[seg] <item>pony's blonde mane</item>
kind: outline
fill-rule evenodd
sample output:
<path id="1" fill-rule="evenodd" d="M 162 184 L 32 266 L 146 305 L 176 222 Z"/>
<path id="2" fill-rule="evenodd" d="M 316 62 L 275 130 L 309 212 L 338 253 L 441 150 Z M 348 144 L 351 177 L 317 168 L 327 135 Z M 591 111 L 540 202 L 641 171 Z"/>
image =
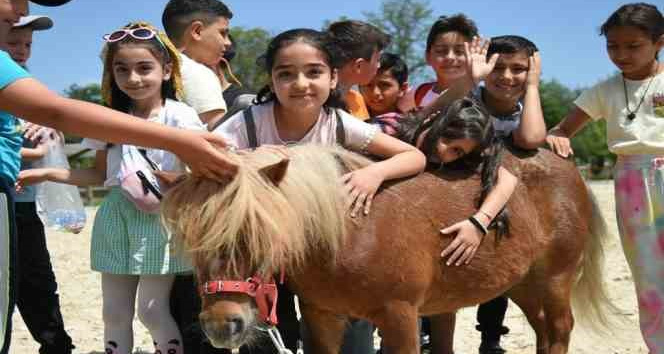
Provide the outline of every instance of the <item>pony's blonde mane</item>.
<path id="1" fill-rule="evenodd" d="M 242 271 L 256 271 L 265 274 L 275 274 L 281 269 L 291 270 L 302 265 L 309 253 L 319 255 L 321 250 L 334 257 L 344 237 L 347 202 L 342 186 L 341 177 L 346 169 L 353 170 L 368 165 L 371 161 L 361 156 L 337 147 L 325 147 L 314 145 L 303 145 L 286 149 L 290 162 L 284 178 L 276 187 L 259 169 L 279 162 L 284 156 L 263 148 L 247 154 L 232 154 L 228 157 L 239 166 L 238 173 L 232 180 L 222 183 L 208 179 L 190 176 L 169 191 L 162 204 L 162 217 L 166 226 L 185 249 L 208 261 L 219 258 L 223 261 L 226 274 L 243 275 Z"/>

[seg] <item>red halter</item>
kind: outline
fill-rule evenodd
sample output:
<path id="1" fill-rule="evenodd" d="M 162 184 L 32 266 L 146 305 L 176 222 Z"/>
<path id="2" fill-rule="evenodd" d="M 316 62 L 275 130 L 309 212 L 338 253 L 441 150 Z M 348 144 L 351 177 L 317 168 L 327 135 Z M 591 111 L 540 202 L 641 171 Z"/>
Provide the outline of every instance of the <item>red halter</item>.
<path id="1" fill-rule="evenodd" d="M 210 295 L 218 293 L 243 293 L 255 299 L 259 311 L 258 316 L 260 320 L 271 326 L 276 326 L 278 322 L 276 309 L 278 294 L 277 288 L 273 277 L 270 277 L 267 282 L 261 276 L 255 275 L 245 281 L 236 281 L 214 280 L 208 281 L 201 285 L 200 290 L 203 295 Z"/>

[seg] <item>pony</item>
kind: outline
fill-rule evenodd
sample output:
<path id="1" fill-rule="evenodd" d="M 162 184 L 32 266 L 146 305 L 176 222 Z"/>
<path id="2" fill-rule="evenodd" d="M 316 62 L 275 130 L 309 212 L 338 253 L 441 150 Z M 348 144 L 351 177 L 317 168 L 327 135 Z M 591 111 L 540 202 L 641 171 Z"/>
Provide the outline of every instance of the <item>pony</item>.
<path id="1" fill-rule="evenodd" d="M 346 199 L 340 180 L 343 174 L 371 163 L 368 159 L 339 148 L 308 145 L 279 150 L 266 149 L 230 156 L 240 167 L 235 178 L 221 182 L 189 176 L 168 192 L 163 202 L 162 218 L 174 237 L 191 256 L 202 297 L 201 323 L 213 346 L 233 348 L 252 341 L 262 320 L 269 322 L 270 301 L 256 294 L 256 288 L 267 289 L 263 282 L 275 274 L 285 273 L 287 285 L 298 296 L 301 313 L 308 327 L 314 353 L 338 354 L 347 317 L 368 319 L 380 329 L 385 350 L 390 353 L 415 353 L 419 350 L 417 315 L 445 314 L 486 301 L 505 293 L 521 308 L 536 333 L 538 354 L 567 354 L 574 318 L 572 312 L 572 297 L 582 305 L 578 314 L 597 323 L 607 323 L 605 313 L 611 306 L 602 283 L 602 242 L 606 237 L 606 226 L 597 206 L 573 162 L 562 159 L 543 149 L 536 153 L 506 152 L 503 161 L 522 181 L 507 206 L 510 212 L 508 233 L 500 239 L 491 231 L 484 239 L 472 262 L 465 266 L 446 266 L 439 254 L 453 239 L 439 235 L 440 229 L 472 214 L 480 190 L 478 177 L 430 171 L 412 178 L 386 183 L 376 196 L 370 215 L 357 218 L 348 218 Z M 222 286 L 227 280 L 236 288 L 248 283 L 249 291 L 233 292 L 208 291 L 211 284 Z"/>

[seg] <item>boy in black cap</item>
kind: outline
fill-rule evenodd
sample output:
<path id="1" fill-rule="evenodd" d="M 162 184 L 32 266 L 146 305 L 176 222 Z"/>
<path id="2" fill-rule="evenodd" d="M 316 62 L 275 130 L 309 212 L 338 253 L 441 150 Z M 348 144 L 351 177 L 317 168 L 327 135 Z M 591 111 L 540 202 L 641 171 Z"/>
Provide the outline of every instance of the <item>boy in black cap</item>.
<path id="1" fill-rule="evenodd" d="M 19 268 L 17 285 L 18 289 L 17 306 L 26 325 L 32 336 L 40 345 L 39 354 L 70 354 L 73 348 L 72 340 L 65 330 L 57 292 L 57 284 L 50 260 L 50 256 L 47 248 L 44 227 L 36 211 L 35 197 L 36 193 L 34 186 L 26 186 L 22 193 L 14 194 L 18 243 L 18 258 Z M 33 32 L 50 29 L 54 23 L 48 16 L 23 16 L 13 27 L 8 36 L 7 50 L 13 60 L 25 69 L 31 54 Z M 24 138 L 21 154 L 22 160 L 21 169 L 31 168 L 31 162 L 44 156 L 47 150 L 44 140 L 34 142 Z M 49 128 L 48 134 L 59 134 Z"/>

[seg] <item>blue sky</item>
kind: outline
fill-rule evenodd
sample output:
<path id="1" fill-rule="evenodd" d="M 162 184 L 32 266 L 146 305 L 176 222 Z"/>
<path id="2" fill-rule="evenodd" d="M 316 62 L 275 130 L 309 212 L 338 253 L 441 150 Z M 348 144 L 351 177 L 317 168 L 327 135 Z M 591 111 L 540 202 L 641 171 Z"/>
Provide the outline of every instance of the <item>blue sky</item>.
<path id="1" fill-rule="evenodd" d="M 604 38 L 598 35 L 600 24 L 624 2 L 612 0 L 559 0 L 553 1 L 531 0 L 493 0 L 489 1 L 467 0 L 445 1 L 439 0 L 430 2 L 436 16 L 463 12 L 476 21 L 481 33 L 486 36 L 517 34 L 527 37 L 537 44 L 541 51 L 543 62 L 543 78 L 548 79 L 555 78 L 571 88 L 589 86 L 615 72 L 615 68 L 606 56 Z M 65 6 L 50 8 L 32 5 L 31 14 L 47 14 L 53 18 L 55 25 L 52 30 L 35 33 L 32 58 L 28 64 L 34 76 L 59 93 L 73 83 L 83 84 L 100 81 L 101 71 L 99 52 L 102 45 L 101 36 L 133 20 L 143 19 L 161 27 L 161 13 L 167 0 L 74 0 Z M 381 0 L 229 0 L 225 2 L 235 13 L 230 26 L 261 27 L 275 34 L 287 29 L 298 27 L 320 28 L 325 20 L 338 18 L 343 15 L 352 18 L 363 19 L 363 12 L 380 10 Z"/>

